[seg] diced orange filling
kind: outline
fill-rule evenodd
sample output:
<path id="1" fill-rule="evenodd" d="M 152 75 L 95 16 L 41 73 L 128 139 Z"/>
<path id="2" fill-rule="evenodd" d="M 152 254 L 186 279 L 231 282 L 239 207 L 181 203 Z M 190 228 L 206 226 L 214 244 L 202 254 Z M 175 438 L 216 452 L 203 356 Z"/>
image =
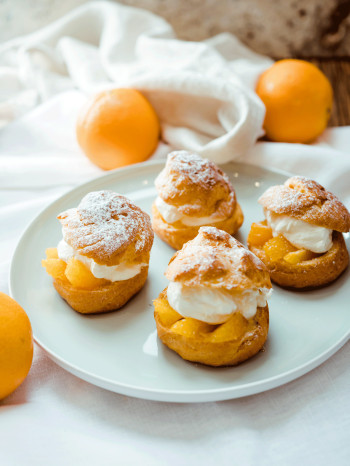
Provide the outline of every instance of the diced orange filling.
<path id="1" fill-rule="evenodd" d="M 211 332 L 215 327 L 209 324 L 192 318 L 183 318 L 172 325 L 171 330 L 175 333 L 188 337 L 195 337 L 201 334 L 205 334 Z"/>
<path id="2" fill-rule="evenodd" d="M 284 236 L 280 235 L 273 238 L 266 242 L 264 246 L 264 250 L 269 259 L 273 262 L 277 262 L 283 260 L 286 255 L 297 250 Z"/>
<path id="3" fill-rule="evenodd" d="M 67 263 L 60 259 L 58 259 L 57 248 L 48 248 L 46 252 L 47 259 L 42 260 L 42 266 L 46 268 L 47 273 L 55 279 L 66 281 L 68 280 L 74 287 L 78 288 L 91 290 L 105 285 L 110 283 L 108 280 L 96 278 L 84 264 L 75 258 L 71 258 Z"/>
<path id="4" fill-rule="evenodd" d="M 45 252 L 46 252 L 46 255 L 47 259 L 59 259 L 58 254 L 57 248 L 51 247 L 53 248 L 47 248 Z"/>
<path id="5" fill-rule="evenodd" d="M 222 342 L 237 339 L 245 333 L 248 323 L 248 322 L 245 318 L 240 312 L 236 312 L 231 316 L 229 320 L 224 323 L 220 325 L 212 332 L 210 336 L 210 340 L 214 342 Z"/>
<path id="6" fill-rule="evenodd" d="M 51 258 L 46 259 L 42 260 L 42 265 L 46 270 L 47 273 L 56 279 L 66 281 L 67 279 L 65 275 L 66 266 L 65 262 L 59 259 Z"/>
<path id="7" fill-rule="evenodd" d="M 319 256 L 320 255 L 309 250 L 301 249 L 298 250 L 293 252 L 288 253 L 284 256 L 284 260 L 289 263 L 293 265 L 295 265 L 301 262 L 310 260 L 315 258 Z"/>
<path id="8" fill-rule="evenodd" d="M 160 322 L 166 327 L 170 327 L 176 322 L 182 319 L 182 316 L 178 313 L 171 307 L 166 299 L 162 299 L 158 298 L 154 302 L 155 309 L 157 310 L 159 317 Z"/>
<path id="9" fill-rule="evenodd" d="M 86 266 L 81 262 L 75 258 L 71 258 L 68 262 L 66 267 L 65 274 L 67 278 L 73 286 L 77 288 L 92 289 L 105 285 L 109 281 L 102 279 L 96 278 Z"/>
<path id="10" fill-rule="evenodd" d="M 257 223 L 253 223 L 247 239 L 247 241 L 250 246 L 254 246 L 258 247 L 263 246 L 266 242 L 272 238 L 272 232 L 271 228 L 266 225 L 266 222 L 261 222 Z"/>
<path id="11" fill-rule="evenodd" d="M 277 262 L 283 260 L 292 265 L 295 265 L 301 262 L 307 261 L 319 256 L 319 255 L 309 250 L 303 249 L 298 249 L 291 244 L 282 234 L 278 236 L 273 238 L 267 242 L 264 246 L 264 250 L 269 259 L 273 262 Z"/>
<path id="12" fill-rule="evenodd" d="M 262 222 L 252 224 L 247 240 L 249 246 L 264 247 L 264 250 L 269 259 L 273 262 L 284 260 L 290 264 L 295 265 L 301 262 L 310 260 L 319 256 L 317 254 L 305 249 L 298 249 L 295 247 L 282 235 L 275 237 L 272 236 L 272 229 L 267 225 L 266 220 Z"/>
<path id="13" fill-rule="evenodd" d="M 162 299 L 156 299 L 154 303 L 160 323 L 175 333 L 186 337 L 197 338 L 203 338 L 207 341 L 215 342 L 217 343 L 232 340 L 238 338 L 247 330 L 248 322 L 241 313 L 234 313 L 227 322 L 217 325 L 213 325 L 191 318 L 184 318 L 171 307 L 166 299 Z"/>

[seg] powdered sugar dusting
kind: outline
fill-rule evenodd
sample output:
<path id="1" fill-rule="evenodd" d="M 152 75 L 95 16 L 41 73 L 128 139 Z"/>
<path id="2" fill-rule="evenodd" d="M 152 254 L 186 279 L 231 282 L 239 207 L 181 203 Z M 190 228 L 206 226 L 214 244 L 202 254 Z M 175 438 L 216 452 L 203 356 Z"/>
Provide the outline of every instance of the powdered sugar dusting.
<path id="1" fill-rule="evenodd" d="M 228 177 L 212 162 L 199 156 L 198 154 L 186 151 L 175 151 L 169 154 L 168 153 L 167 165 L 158 176 L 155 182 L 157 188 L 166 185 L 168 189 L 177 189 L 177 186 L 190 183 L 195 185 L 199 185 L 204 189 L 209 191 L 211 187 L 220 182 L 226 183 L 230 184 Z M 171 174 L 175 175 L 171 182 L 169 178 Z"/>
<path id="2" fill-rule="evenodd" d="M 109 258 L 124 249 L 133 241 L 138 237 L 135 247 L 135 252 L 142 250 L 147 240 L 146 236 L 150 230 L 150 220 L 148 215 L 126 198 L 116 193 L 109 191 L 99 191 L 87 194 L 82 200 L 77 208 L 71 209 L 63 213 L 58 216 L 63 226 L 63 231 L 64 239 L 82 254 L 89 255 L 89 253 L 99 251 L 99 256 Z"/>
<path id="3" fill-rule="evenodd" d="M 311 179 L 301 176 L 295 176 L 288 179 L 284 184 L 284 186 L 303 193 L 307 192 L 317 197 L 318 199 L 323 201 L 327 199 L 328 195 L 330 195 L 330 197 L 334 197 L 334 195 L 326 190 L 322 185 Z"/>
<path id="4" fill-rule="evenodd" d="M 241 270 L 244 263 L 244 258 L 248 258 L 259 268 L 262 264 L 260 260 L 250 251 L 244 247 L 241 243 L 226 232 L 210 226 L 205 226 L 200 228 L 198 236 L 193 240 L 195 245 L 200 247 L 200 249 L 210 251 L 210 254 L 217 259 L 219 258 L 225 269 L 233 265 L 239 270 Z M 213 243 L 213 240 L 217 242 L 217 244 Z"/>
<path id="5" fill-rule="evenodd" d="M 259 198 L 258 202 L 260 203 L 269 210 L 277 213 L 282 212 L 296 211 L 301 211 L 310 206 L 315 204 L 315 199 L 308 194 L 302 193 L 298 191 L 293 189 L 289 189 L 283 186 L 272 186 Z"/>
<path id="6" fill-rule="evenodd" d="M 167 278 L 172 281 L 179 281 L 188 284 L 205 284 L 208 286 L 217 286 L 225 288 L 229 290 L 238 287 L 248 288 L 262 285 L 264 286 L 271 287 L 268 273 L 264 265 L 257 257 L 234 238 L 227 233 L 214 227 L 205 226 L 200 228 L 199 232 L 195 239 L 185 244 L 181 251 L 176 254 L 170 263 L 166 274 Z"/>
<path id="7" fill-rule="evenodd" d="M 283 185 L 273 186 L 268 189 L 259 199 L 264 208 L 277 214 L 282 214 L 299 219 L 311 224 L 337 231 L 346 232 L 350 230 L 350 214 L 346 208 L 337 197 L 315 181 L 301 176 L 296 176 L 288 179 Z"/>

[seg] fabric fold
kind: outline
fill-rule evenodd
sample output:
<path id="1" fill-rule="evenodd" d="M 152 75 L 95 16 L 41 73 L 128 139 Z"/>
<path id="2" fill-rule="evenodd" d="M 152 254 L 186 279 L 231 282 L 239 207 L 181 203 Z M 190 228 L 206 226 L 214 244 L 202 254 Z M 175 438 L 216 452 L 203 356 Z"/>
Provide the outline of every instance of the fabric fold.
<path id="1" fill-rule="evenodd" d="M 197 151 L 204 156 L 218 163 L 226 162 L 246 153 L 261 135 L 264 116 L 264 106 L 251 89 L 253 85 L 252 68 L 261 70 L 271 65 L 271 60 L 249 51 L 231 35 L 225 34 L 204 42 L 191 42 L 178 40 L 169 24 L 161 18 L 147 11 L 107 2 L 92 2 L 78 8 L 51 25 L 35 33 L 10 41 L 0 47 L 0 87 L 4 89 L 0 103 L 0 118 L 4 124 L 24 113 L 30 108 L 63 91 L 77 89 L 88 95 L 107 88 L 120 87 L 137 88 L 147 96 L 159 113 L 163 140 L 173 146 Z M 17 92 L 4 74 L 4 67 L 11 72 L 17 83 Z M 250 76 L 244 56 L 245 50 L 249 58 Z M 5 91 L 12 87 L 11 98 Z"/>

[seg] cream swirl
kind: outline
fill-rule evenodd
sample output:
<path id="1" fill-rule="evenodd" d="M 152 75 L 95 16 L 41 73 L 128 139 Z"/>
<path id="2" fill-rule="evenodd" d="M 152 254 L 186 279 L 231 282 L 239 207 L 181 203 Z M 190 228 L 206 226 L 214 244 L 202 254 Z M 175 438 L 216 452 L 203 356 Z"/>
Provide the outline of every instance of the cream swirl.
<path id="1" fill-rule="evenodd" d="M 91 272 L 96 278 L 105 279 L 113 282 L 127 280 L 135 276 L 141 272 L 142 267 L 147 266 L 147 264 L 140 263 L 136 264 L 123 264 L 123 263 L 113 266 L 109 266 L 98 264 L 92 259 L 82 255 L 78 254 L 76 250 L 69 245 L 63 238 L 57 246 L 58 257 L 66 263 L 73 257 L 80 261 L 89 268 Z"/>
<path id="2" fill-rule="evenodd" d="M 226 219 L 226 217 L 221 215 L 216 212 L 209 216 L 197 217 L 193 216 L 185 215 L 180 212 L 178 208 L 165 202 L 159 195 L 155 200 L 155 204 L 159 212 L 163 218 L 166 222 L 172 224 L 178 221 L 187 226 L 201 226 L 210 224 L 218 222 Z"/>
<path id="3" fill-rule="evenodd" d="M 269 210 L 265 209 L 265 214 L 267 222 L 272 230 L 273 236 L 277 236 L 281 234 L 294 246 L 301 249 L 306 249 L 316 253 L 326 253 L 332 246 L 332 230 L 305 222 L 286 215 L 277 214 Z"/>
<path id="4" fill-rule="evenodd" d="M 265 288 L 244 290 L 233 295 L 223 291 L 203 286 L 193 287 L 185 286 L 178 282 L 170 282 L 167 289 L 167 298 L 170 305 L 177 312 L 184 317 L 190 317 L 211 324 L 219 324 L 223 323 L 229 319 L 233 313 L 239 312 L 247 319 L 251 318 L 257 313 L 257 308 L 266 306 L 267 300 L 272 290 Z"/>

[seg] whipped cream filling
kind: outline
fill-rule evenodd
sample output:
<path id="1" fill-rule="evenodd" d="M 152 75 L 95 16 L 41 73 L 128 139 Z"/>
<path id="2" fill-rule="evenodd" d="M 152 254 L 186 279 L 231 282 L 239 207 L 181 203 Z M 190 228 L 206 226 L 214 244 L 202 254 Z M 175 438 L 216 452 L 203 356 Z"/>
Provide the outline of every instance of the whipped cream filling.
<path id="1" fill-rule="evenodd" d="M 304 221 L 296 219 L 286 215 L 276 214 L 266 209 L 265 210 L 265 215 L 268 224 L 272 230 L 273 236 L 277 236 L 281 233 L 291 244 L 300 249 L 306 249 L 316 253 L 326 253 L 332 246 L 332 230 L 315 225 L 310 224 Z"/>
<path id="2" fill-rule="evenodd" d="M 185 215 L 179 212 L 178 208 L 167 203 L 159 196 L 155 199 L 155 205 L 163 218 L 166 222 L 172 224 L 180 220 L 184 225 L 189 226 L 199 226 L 206 225 L 209 223 L 213 223 L 221 221 L 226 219 L 226 217 L 220 216 L 215 213 L 210 216 L 197 217 Z"/>
<path id="3" fill-rule="evenodd" d="M 211 324 L 220 324 L 226 322 L 234 312 L 240 312 L 247 319 L 253 318 L 257 311 L 257 307 L 264 307 L 272 290 L 265 288 L 246 290 L 237 293 L 233 296 L 222 291 L 206 287 L 188 287 L 176 282 L 170 282 L 167 289 L 167 298 L 169 303 L 172 308 L 184 317 L 190 317 Z"/>
<path id="4" fill-rule="evenodd" d="M 79 254 L 62 238 L 57 247 L 58 255 L 60 259 L 67 263 L 70 259 L 74 257 L 88 267 L 91 272 L 96 278 L 105 279 L 113 282 L 127 280 L 135 276 L 141 272 L 141 267 L 148 265 L 143 263 L 135 264 L 130 264 L 126 265 L 122 263 L 114 266 L 109 266 L 98 264 L 92 259 Z"/>

